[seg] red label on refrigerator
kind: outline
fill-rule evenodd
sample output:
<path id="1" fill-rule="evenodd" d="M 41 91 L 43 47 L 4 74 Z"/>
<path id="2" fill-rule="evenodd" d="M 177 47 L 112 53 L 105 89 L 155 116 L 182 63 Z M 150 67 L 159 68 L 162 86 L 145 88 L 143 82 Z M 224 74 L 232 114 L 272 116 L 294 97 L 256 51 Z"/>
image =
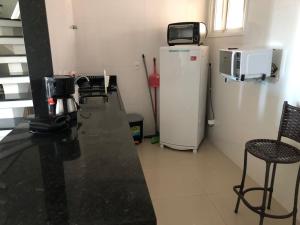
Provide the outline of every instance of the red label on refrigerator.
<path id="1" fill-rule="evenodd" d="M 197 56 L 191 56 L 190 60 L 191 58 L 191 61 L 196 61 L 197 60 Z"/>

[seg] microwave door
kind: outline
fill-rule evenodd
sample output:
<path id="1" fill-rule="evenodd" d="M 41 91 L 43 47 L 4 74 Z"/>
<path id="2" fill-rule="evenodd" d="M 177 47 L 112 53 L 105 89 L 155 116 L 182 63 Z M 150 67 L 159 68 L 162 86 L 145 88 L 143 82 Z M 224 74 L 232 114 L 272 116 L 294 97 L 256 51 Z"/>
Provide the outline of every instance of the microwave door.
<path id="1" fill-rule="evenodd" d="M 235 69 L 237 65 L 236 64 L 236 52 L 234 52 L 232 53 L 231 68 L 231 76 L 236 77 L 237 77 L 236 70 L 237 69 Z"/>
<path id="2" fill-rule="evenodd" d="M 177 25 L 173 27 L 170 27 L 169 39 L 172 43 L 176 43 L 178 42 L 183 43 L 181 42 L 187 43 L 191 43 L 193 40 L 193 25 Z"/>
<path id="3" fill-rule="evenodd" d="M 225 75 L 229 76 L 233 76 L 232 64 L 233 65 L 234 65 L 233 56 L 234 56 L 233 52 L 225 51 L 221 51 L 220 54 L 220 72 Z"/>

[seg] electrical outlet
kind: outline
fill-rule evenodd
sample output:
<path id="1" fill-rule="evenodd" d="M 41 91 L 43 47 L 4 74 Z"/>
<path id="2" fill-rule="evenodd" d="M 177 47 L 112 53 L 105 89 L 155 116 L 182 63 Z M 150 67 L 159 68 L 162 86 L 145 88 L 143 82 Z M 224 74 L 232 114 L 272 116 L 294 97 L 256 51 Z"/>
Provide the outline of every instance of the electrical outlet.
<path id="1" fill-rule="evenodd" d="M 208 120 L 208 125 L 211 127 L 215 125 L 215 120 Z"/>
<path id="2" fill-rule="evenodd" d="M 135 61 L 134 64 L 136 70 L 138 70 L 140 67 L 140 62 L 139 61 Z"/>

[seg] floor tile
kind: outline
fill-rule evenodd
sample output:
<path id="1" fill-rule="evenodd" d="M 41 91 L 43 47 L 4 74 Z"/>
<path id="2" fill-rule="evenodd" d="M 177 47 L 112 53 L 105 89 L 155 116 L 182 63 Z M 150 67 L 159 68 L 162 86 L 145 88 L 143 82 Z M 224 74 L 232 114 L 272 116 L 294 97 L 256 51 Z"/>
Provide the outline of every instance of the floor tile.
<path id="1" fill-rule="evenodd" d="M 143 165 L 143 168 L 147 169 L 168 168 L 172 168 L 175 166 L 190 166 L 195 164 L 196 166 L 199 162 L 199 155 L 197 154 L 193 154 L 192 152 L 188 151 L 178 151 L 165 148 L 164 149 L 160 148 L 158 144 L 154 145 L 153 145 L 148 141 L 146 141 L 146 142 L 139 146 L 138 147 L 140 158 Z"/>
<path id="2" fill-rule="evenodd" d="M 240 184 L 242 176 L 242 171 L 236 166 L 231 162 L 228 165 L 227 162 L 223 164 L 225 165 L 219 165 L 221 164 L 215 165 L 214 169 L 211 168 L 207 169 L 205 173 L 199 173 L 198 175 L 198 179 L 202 181 L 204 186 L 205 191 L 207 194 L 228 193 L 232 193 L 233 191 L 233 186 Z M 246 186 L 252 186 L 250 187 L 257 186 L 257 185 L 252 179 L 247 176 L 246 179 Z"/>
<path id="3" fill-rule="evenodd" d="M 168 198 L 163 198 L 154 200 L 155 204 L 155 209 L 157 216 L 158 221 L 158 225 L 225 225 L 216 210 L 212 203 L 210 202 L 209 198 L 204 195 L 199 195 L 195 196 L 182 197 Z"/>
<path id="4" fill-rule="evenodd" d="M 173 168 L 162 168 L 158 169 L 144 170 L 144 172 L 149 189 L 152 198 L 168 197 L 183 196 L 195 195 L 204 193 L 204 187 L 203 182 L 200 181 L 197 176 L 197 170 L 193 167 L 189 167 L 177 166 Z"/>

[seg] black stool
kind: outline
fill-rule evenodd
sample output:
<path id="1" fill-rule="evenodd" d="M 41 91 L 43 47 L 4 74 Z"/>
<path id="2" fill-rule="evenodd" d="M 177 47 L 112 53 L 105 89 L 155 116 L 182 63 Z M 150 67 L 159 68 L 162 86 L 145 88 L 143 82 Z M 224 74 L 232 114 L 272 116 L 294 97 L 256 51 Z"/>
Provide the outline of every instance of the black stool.
<path id="1" fill-rule="evenodd" d="M 295 107 L 290 105 L 286 102 L 284 102 L 279 131 L 277 140 L 261 139 L 252 140 L 246 143 L 244 159 L 244 166 L 241 184 L 233 187 L 234 191 L 238 196 L 237 205 L 236 203 L 235 213 L 238 213 L 240 199 L 252 211 L 260 215 L 260 225 L 263 225 L 264 219 L 265 217 L 277 219 L 283 219 L 293 217 L 293 225 L 296 225 L 298 195 L 300 175 L 300 166 L 299 168 L 296 183 L 294 198 L 294 205 L 293 210 L 291 213 L 284 215 L 275 215 L 266 213 L 266 208 L 270 210 L 271 205 L 276 169 L 277 164 L 292 164 L 300 161 L 300 151 L 296 148 L 288 144 L 281 142 L 281 138 L 284 137 L 288 138 L 300 143 L 300 108 Z M 266 170 L 264 187 L 259 187 L 244 189 L 247 167 L 247 153 L 253 154 L 252 155 L 265 161 L 266 163 Z M 258 207 L 253 206 L 245 199 L 244 195 L 251 191 L 263 191 L 262 205 Z M 269 186 L 270 168 L 273 163 L 271 182 Z"/>

